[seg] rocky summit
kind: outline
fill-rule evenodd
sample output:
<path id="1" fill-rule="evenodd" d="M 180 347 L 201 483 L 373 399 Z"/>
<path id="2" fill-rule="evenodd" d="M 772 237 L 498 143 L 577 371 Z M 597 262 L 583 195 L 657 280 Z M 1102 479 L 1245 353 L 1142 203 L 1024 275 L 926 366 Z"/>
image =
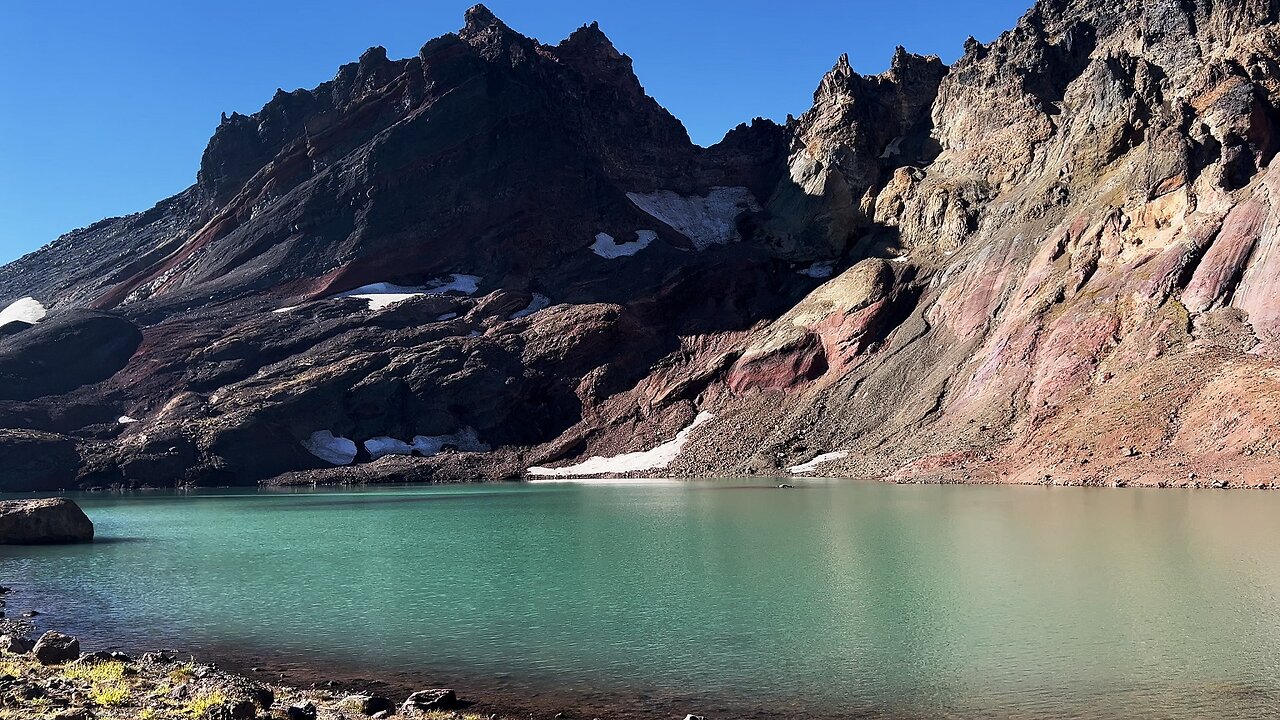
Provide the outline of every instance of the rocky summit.
<path id="1" fill-rule="evenodd" d="M 194 186 L 145 212 L 79 229 L 0 270 L 0 451 L 0 490 L 277 482 L 446 481 L 588 475 L 828 475 L 922 481 L 1273 486 L 1280 474 L 1280 249 L 1280 178 L 1270 167 L 1280 143 L 1280 3 L 1272 0 L 1042 0 L 990 45 L 971 40 L 954 66 L 899 50 L 883 75 L 858 75 L 842 57 L 818 85 L 811 110 L 783 125 L 755 119 L 704 149 L 642 88 L 626 56 L 593 23 L 553 46 L 521 35 L 480 5 L 467 12 L 462 30 L 427 42 L 416 56 L 395 61 L 374 47 L 314 90 L 279 91 L 257 114 L 224 116 L 205 149 Z"/>

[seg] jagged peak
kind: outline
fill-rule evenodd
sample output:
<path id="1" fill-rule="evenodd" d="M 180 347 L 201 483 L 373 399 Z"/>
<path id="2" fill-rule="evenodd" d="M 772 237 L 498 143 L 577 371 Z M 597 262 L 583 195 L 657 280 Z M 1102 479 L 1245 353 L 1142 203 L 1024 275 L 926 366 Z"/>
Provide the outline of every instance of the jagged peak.
<path id="1" fill-rule="evenodd" d="M 359 63 L 363 65 L 375 62 L 379 63 L 388 61 L 386 48 L 382 46 L 374 46 L 367 49 L 359 58 Z"/>
<path id="2" fill-rule="evenodd" d="M 477 4 L 464 11 L 464 25 L 463 32 L 481 30 L 491 27 L 498 27 L 509 29 L 496 15 L 483 4 Z"/>
<path id="3" fill-rule="evenodd" d="M 627 56 L 617 50 L 613 43 L 600 28 L 598 22 L 594 21 L 580 27 L 554 47 L 554 54 L 563 59 L 570 58 L 589 58 L 608 61 L 628 60 Z"/>
<path id="4" fill-rule="evenodd" d="M 464 15 L 464 27 L 458 32 L 458 37 L 479 51 L 486 60 L 494 61 L 502 57 L 513 64 L 521 64 L 536 54 L 539 46 L 537 42 L 513 30 L 489 10 L 486 6 L 479 4 L 468 9 Z"/>

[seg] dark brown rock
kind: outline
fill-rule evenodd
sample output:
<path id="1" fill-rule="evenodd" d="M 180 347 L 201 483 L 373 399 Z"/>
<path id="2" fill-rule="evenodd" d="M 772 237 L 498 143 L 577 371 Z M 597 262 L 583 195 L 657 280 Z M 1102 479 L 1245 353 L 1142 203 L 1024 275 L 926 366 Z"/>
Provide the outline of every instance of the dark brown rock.
<path id="1" fill-rule="evenodd" d="M 92 522 L 73 501 L 63 498 L 0 501 L 0 544 L 47 544 L 91 542 L 95 533 Z"/>
<path id="2" fill-rule="evenodd" d="M 57 665 L 67 663 L 78 659 L 80 655 L 80 643 L 76 638 L 53 631 L 48 631 L 39 638 L 32 650 L 33 654 L 42 665 Z"/>
<path id="3" fill-rule="evenodd" d="M 455 691 L 451 689 L 432 689 L 414 692 L 402 703 L 402 711 L 407 713 L 417 711 L 452 710 L 458 708 L 458 701 Z"/>

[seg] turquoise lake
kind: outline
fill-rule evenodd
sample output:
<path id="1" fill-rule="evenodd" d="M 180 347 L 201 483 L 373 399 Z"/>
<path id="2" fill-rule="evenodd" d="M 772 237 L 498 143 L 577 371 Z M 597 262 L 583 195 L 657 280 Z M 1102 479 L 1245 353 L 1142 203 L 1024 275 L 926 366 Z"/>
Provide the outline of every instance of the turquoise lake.
<path id="1" fill-rule="evenodd" d="M 8 613 L 39 609 L 41 626 L 74 630 L 89 648 L 182 648 L 214 661 L 226 657 L 393 679 L 406 687 L 451 682 L 465 695 L 564 698 L 564 702 L 634 714 L 706 713 L 709 717 L 1252 718 L 1280 716 L 1280 495 L 1261 492 L 895 485 L 844 481 L 798 481 L 787 491 L 759 481 L 727 480 L 688 483 L 487 485 L 353 490 L 159 492 L 75 495 L 96 524 L 100 543 L 64 547 L 0 547 L 0 583 L 13 586 Z"/>

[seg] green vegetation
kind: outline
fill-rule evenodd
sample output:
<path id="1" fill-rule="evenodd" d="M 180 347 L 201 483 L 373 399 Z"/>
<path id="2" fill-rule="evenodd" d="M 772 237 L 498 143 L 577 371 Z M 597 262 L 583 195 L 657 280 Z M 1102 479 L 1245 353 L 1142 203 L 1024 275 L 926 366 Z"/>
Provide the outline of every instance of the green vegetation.
<path id="1" fill-rule="evenodd" d="M 125 672 L 125 664 L 120 662 L 105 662 L 103 663 L 81 664 L 70 664 L 63 667 L 61 673 L 65 679 L 72 680 L 86 681 L 92 683 L 106 683 L 117 682 L 123 679 Z"/>
<path id="2" fill-rule="evenodd" d="M 90 690 L 89 697 L 92 702 L 98 705 L 106 707 L 112 707 L 125 704 L 130 698 L 132 694 L 130 688 L 122 683 L 114 683 L 110 684 L 97 684 Z"/>
<path id="3" fill-rule="evenodd" d="M 185 711 L 188 716 L 194 719 L 203 717 L 206 712 L 209 708 L 227 703 L 227 698 L 221 691 L 212 691 L 192 698 L 188 704 Z"/>

